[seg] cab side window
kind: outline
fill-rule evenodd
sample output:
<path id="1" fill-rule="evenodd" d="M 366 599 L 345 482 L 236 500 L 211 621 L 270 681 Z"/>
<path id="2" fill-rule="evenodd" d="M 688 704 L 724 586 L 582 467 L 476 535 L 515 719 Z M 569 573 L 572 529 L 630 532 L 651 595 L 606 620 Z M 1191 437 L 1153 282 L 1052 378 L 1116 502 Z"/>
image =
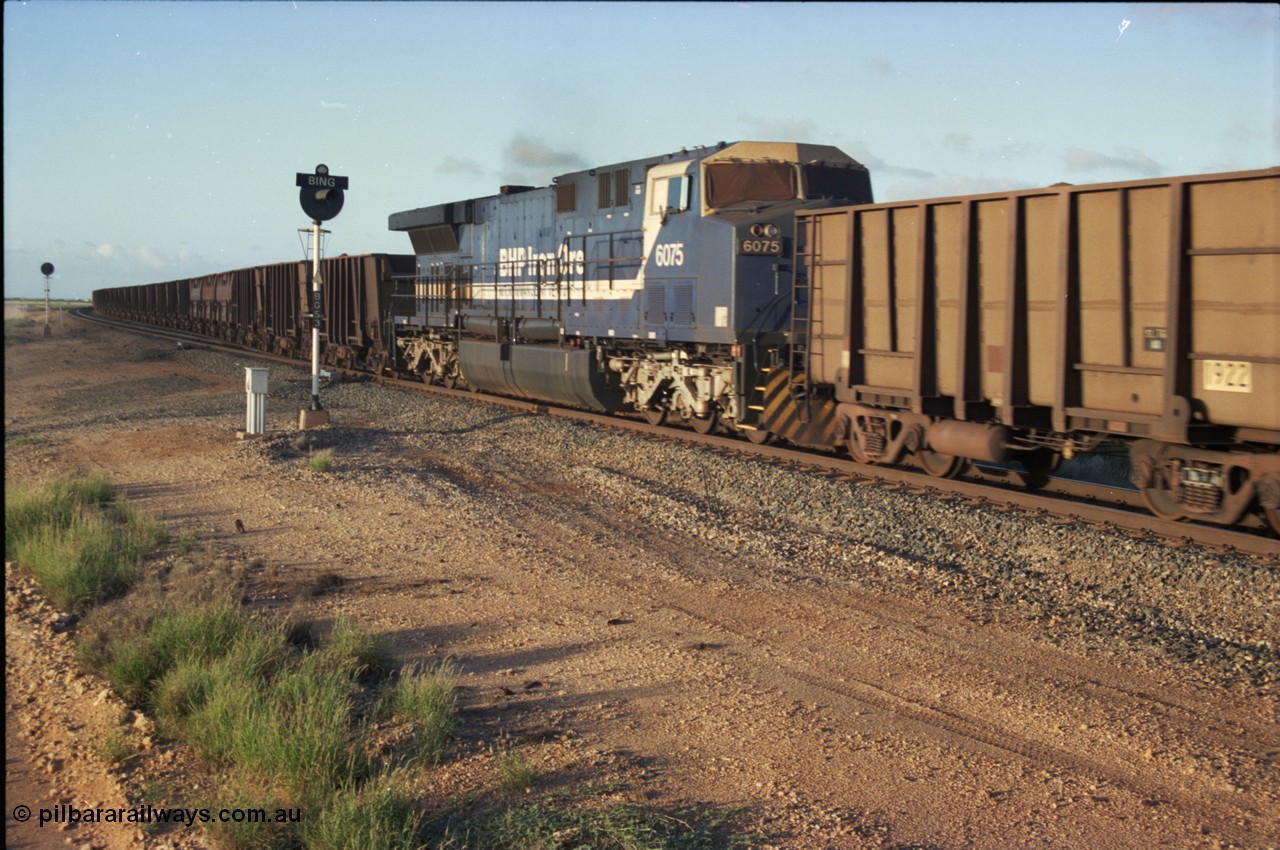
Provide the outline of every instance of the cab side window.
<path id="1" fill-rule="evenodd" d="M 650 196 L 650 212 L 660 214 L 668 210 L 680 212 L 688 209 L 690 202 L 690 191 L 691 181 L 687 174 L 670 177 L 658 178 L 653 181 Z"/>

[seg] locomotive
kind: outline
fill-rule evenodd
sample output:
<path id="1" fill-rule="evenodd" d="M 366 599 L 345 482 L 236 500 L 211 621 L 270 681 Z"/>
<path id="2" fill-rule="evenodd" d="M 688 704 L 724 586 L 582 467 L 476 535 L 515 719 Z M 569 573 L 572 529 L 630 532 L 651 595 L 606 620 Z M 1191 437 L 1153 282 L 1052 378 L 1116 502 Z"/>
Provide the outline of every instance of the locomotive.
<path id="1" fill-rule="evenodd" d="M 418 375 L 423 381 L 607 412 L 638 411 L 645 419 L 847 453 L 862 464 L 913 462 L 932 475 L 950 478 L 971 462 L 1005 465 L 1031 487 L 1043 482 L 1063 459 L 1110 444 L 1128 452 L 1133 483 L 1155 514 L 1232 525 L 1256 511 L 1280 534 L 1280 168 L 875 204 L 867 169 L 832 146 L 738 141 L 564 174 L 545 187 L 504 186 L 499 194 L 390 214 L 389 229 L 408 235 L 415 254 L 325 259 L 326 364 Z M 296 262 L 177 282 L 94 292 L 95 310 L 192 330 L 266 350 L 300 352 L 309 314 L 310 265 Z"/>
<path id="2" fill-rule="evenodd" d="M 756 432 L 759 412 L 748 397 L 764 340 L 784 332 L 790 300 L 795 211 L 841 203 L 869 203 L 872 199 L 868 169 L 832 146 L 738 141 L 561 175 L 547 188 L 507 186 L 498 195 L 391 214 L 388 228 L 408 234 L 418 259 L 418 273 L 396 297 L 395 336 L 406 367 L 432 381 L 604 411 L 632 408 L 656 424 L 669 418 L 705 433 L 719 426 Z"/>

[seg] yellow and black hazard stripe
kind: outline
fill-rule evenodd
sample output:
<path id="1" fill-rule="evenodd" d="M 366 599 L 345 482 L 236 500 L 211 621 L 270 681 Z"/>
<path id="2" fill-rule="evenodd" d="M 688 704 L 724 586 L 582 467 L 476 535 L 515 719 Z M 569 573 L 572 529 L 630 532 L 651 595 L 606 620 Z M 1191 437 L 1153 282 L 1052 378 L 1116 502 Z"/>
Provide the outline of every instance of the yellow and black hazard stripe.
<path id="1" fill-rule="evenodd" d="M 829 398 L 803 398 L 803 394 L 792 391 L 794 383 L 803 383 L 803 377 L 780 367 L 770 371 L 764 378 L 764 385 L 756 387 L 754 409 L 763 428 L 796 444 L 811 446 L 833 447 L 837 441 L 837 432 L 834 400 Z"/>

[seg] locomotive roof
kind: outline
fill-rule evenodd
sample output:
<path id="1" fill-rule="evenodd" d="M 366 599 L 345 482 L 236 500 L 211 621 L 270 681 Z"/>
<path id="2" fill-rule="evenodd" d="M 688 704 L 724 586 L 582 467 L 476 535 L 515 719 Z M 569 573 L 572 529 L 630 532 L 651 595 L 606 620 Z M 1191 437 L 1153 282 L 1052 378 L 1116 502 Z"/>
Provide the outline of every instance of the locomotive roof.
<path id="1" fill-rule="evenodd" d="M 865 169 L 862 165 L 834 146 L 791 142 L 738 141 L 734 142 L 721 142 L 713 146 L 698 146 L 659 156 L 630 160 L 562 174 L 552 178 L 553 185 L 581 182 L 594 176 L 598 173 L 640 166 L 645 170 L 657 164 L 690 160 L 738 162 L 778 160 L 802 163 L 820 163 L 842 165 Z M 520 193 L 534 187 L 506 187 L 498 194 L 477 198 L 431 205 L 390 214 L 388 225 L 390 231 L 402 231 L 460 220 L 461 209 L 455 215 L 454 206 L 485 200 L 502 195 Z"/>

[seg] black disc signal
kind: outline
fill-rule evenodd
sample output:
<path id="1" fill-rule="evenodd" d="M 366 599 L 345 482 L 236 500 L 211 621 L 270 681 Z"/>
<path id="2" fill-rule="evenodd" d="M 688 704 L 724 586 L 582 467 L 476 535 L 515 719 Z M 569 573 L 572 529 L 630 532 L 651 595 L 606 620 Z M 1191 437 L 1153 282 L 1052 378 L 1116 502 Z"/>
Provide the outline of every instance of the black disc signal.
<path id="1" fill-rule="evenodd" d="M 335 217 L 342 209 L 344 198 L 344 192 L 348 187 L 348 178 L 329 174 L 327 166 L 322 164 L 317 166 L 314 174 L 298 173 L 296 183 L 300 187 L 300 202 L 304 213 L 314 221 L 326 221 Z"/>

